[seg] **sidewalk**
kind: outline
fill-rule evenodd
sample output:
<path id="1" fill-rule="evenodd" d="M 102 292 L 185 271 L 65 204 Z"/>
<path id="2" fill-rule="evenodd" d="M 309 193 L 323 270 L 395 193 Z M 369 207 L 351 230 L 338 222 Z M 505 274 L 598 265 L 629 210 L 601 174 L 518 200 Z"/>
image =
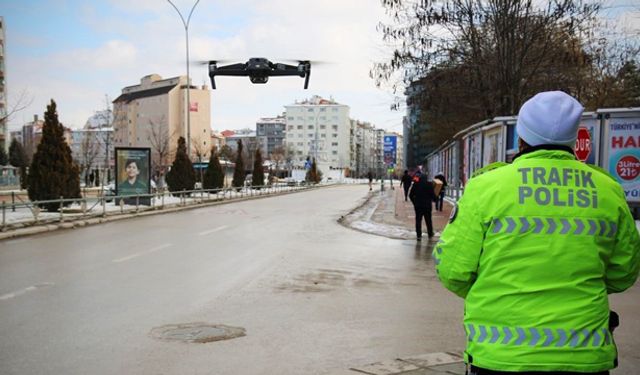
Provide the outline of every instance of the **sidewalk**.
<path id="1" fill-rule="evenodd" d="M 415 225 L 415 215 L 413 205 L 409 200 L 405 201 L 403 189 L 396 185 L 393 190 L 388 187 L 382 192 L 374 190 L 371 194 L 370 198 L 360 209 L 349 215 L 355 217 L 345 218 L 343 223 L 355 229 L 369 233 L 402 240 L 416 240 Z M 347 370 L 329 373 L 331 375 L 355 375 L 359 374 L 380 375 L 435 375 L 439 374 L 458 375 L 465 375 L 465 366 L 460 353 L 438 352 L 440 353 L 429 353 L 410 357 L 384 360 L 379 362 L 354 366 Z M 436 242 L 448 222 L 453 205 L 445 200 L 442 212 L 433 210 L 432 217 L 435 236 L 433 240 L 427 241 L 426 236 L 423 240 L 429 251 Z M 423 233 L 427 233 L 426 226 L 423 220 Z"/>
<path id="2" fill-rule="evenodd" d="M 339 220 L 342 224 L 356 230 L 371 234 L 402 240 L 416 240 L 415 225 L 415 215 L 412 203 L 404 200 L 404 192 L 396 185 L 394 190 L 387 188 L 382 193 L 379 189 L 371 192 L 365 203 Z M 445 201 L 442 213 L 434 210 L 432 215 L 435 237 L 430 241 L 423 241 L 431 243 L 435 242 L 448 222 L 453 205 Z M 423 220 L 423 234 L 427 232 L 426 225 Z"/>

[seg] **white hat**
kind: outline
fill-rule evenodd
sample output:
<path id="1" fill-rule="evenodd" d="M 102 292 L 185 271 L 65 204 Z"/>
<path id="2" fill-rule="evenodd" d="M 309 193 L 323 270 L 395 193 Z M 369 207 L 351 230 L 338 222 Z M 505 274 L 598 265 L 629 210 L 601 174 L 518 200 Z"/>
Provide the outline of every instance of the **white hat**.
<path id="1" fill-rule="evenodd" d="M 518 136 L 531 146 L 546 144 L 564 145 L 573 148 L 575 144 L 581 116 L 584 108 L 576 99 L 561 91 L 551 91 L 539 93 L 524 103 L 519 112 L 516 127 Z"/>

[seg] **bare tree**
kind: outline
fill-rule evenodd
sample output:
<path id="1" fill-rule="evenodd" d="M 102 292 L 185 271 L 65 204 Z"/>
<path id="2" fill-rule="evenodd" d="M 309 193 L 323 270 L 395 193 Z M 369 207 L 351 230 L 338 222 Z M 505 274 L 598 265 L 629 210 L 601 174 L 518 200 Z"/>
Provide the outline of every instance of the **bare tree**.
<path id="1" fill-rule="evenodd" d="M 600 74 L 607 71 L 595 60 L 608 57 L 606 65 L 615 73 L 633 59 L 633 49 L 623 57 L 620 53 L 611 53 L 598 46 L 601 7 L 598 2 L 582 0 L 569 0 L 545 2 L 497 0 L 478 1 L 472 0 L 380 0 L 393 21 L 378 25 L 384 40 L 392 46 L 393 52 L 388 60 L 374 64 L 370 74 L 378 85 L 391 84 L 394 89 L 410 92 L 408 104 L 420 110 L 418 123 L 429 125 L 423 129 L 419 129 L 409 141 L 413 145 L 432 149 L 468 125 L 491 117 L 515 114 L 523 102 L 539 91 L 550 90 L 562 90 L 572 94 L 585 103 L 598 102 L 592 98 L 611 98 L 620 81 L 619 74 Z"/>
<path id="2" fill-rule="evenodd" d="M 204 160 L 208 160 L 209 152 L 211 151 L 206 144 L 206 140 L 201 135 L 191 138 L 191 146 L 194 151 L 196 159 L 197 159 L 198 163 L 202 163 Z M 199 182 L 203 181 L 204 172 L 201 164 L 199 166 L 197 173 L 197 178 Z"/>
<path id="3" fill-rule="evenodd" d="M 275 172 L 276 176 L 277 176 L 280 169 L 284 164 L 286 159 L 285 154 L 285 148 L 282 146 L 277 146 L 273 151 L 270 156 L 270 160 L 274 163 L 275 163 Z"/>
<path id="4" fill-rule="evenodd" d="M 6 112 L 0 114 L 0 123 L 7 122 L 16 113 L 21 111 L 30 106 L 33 102 L 33 97 L 29 95 L 26 89 L 23 89 L 18 95 L 17 99 L 11 104 L 9 106 Z"/>
<path id="5" fill-rule="evenodd" d="M 80 147 L 80 153 L 78 163 L 81 175 L 84 174 L 85 185 L 90 185 L 90 173 L 99 153 L 101 146 L 97 137 L 95 131 L 88 130 L 84 132 L 82 141 Z"/>
<path id="6" fill-rule="evenodd" d="M 150 132 L 149 141 L 151 145 L 152 161 L 151 159 L 153 173 L 158 177 L 166 175 L 166 167 L 169 165 L 171 157 L 170 152 L 170 139 L 171 139 L 168 128 L 166 126 L 162 126 L 165 120 L 163 116 L 158 122 L 149 119 L 150 127 Z"/>

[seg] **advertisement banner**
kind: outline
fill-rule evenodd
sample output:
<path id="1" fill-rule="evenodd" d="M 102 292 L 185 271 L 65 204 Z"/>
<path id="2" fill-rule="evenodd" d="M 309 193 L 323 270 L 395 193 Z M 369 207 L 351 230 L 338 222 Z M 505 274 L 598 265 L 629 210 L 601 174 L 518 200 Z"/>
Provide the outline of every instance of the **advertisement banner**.
<path id="1" fill-rule="evenodd" d="M 385 135 L 383 142 L 383 152 L 384 162 L 386 166 L 391 166 L 391 167 L 395 166 L 396 162 L 397 142 L 397 136 Z"/>
<path id="2" fill-rule="evenodd" d="M 116 176 L 116 196 L 132 196 L 131 198 L 117 199 L 115 204 L 119 205 L 121 200 L 125 204 L 133 205 L 138 204 L 151 205 L 150 196 L 139 196 L 142 195 L 147 195 L 151 193 L 150 188 L 150 169 L 150 148 L 115 148 Z"/>
<path id="3" fill-rule="evenodd" d="M 640 202 L 640 119 L 636 118 L 616 118 L 612 117 L 609 121 L 608 143 L 609 151 L 608 163 L 607 167 L 610 174 L 614 176 L 618 182 L 622 185 L 627 202 Z"/>

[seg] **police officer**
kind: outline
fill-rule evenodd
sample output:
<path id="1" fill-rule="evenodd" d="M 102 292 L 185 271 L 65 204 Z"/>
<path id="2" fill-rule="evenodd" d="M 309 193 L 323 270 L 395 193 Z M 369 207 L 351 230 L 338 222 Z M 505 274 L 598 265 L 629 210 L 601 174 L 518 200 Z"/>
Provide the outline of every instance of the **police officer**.
<path id="1" fill-rule="evenodd" d="M 583 107 L 572 97 L 561 91 L 539 93 L 521 107 L 516 126 L 521 150 L 512 163 L 489 171 L 470 180 L 441 237 L 433 252 L 438 275 L 444 286 L 465 300 L 464 325 L 467 341 L 465 358 L 470 374 L 534 373 L 605 374 L 617 365 L 617 351 L 610 331 L 608 294 L 621 292 L 633 285 L 638 276 L 640 239 L 620 185 L 602 169 L 576 161 L 573 151 Z"/>

